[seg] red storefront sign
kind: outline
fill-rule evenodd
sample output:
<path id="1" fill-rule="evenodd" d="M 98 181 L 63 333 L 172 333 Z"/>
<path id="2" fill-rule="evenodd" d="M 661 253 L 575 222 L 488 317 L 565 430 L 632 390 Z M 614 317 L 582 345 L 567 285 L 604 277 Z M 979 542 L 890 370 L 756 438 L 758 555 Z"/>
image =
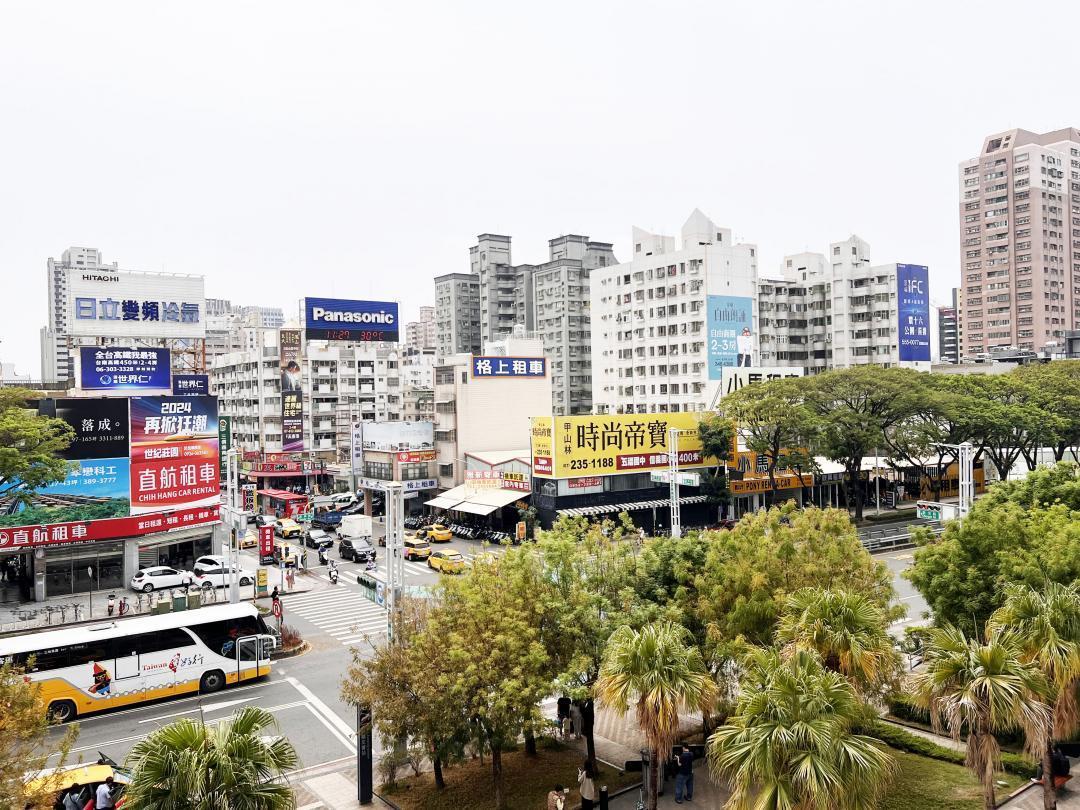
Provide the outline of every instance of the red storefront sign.
<path id="1" fill-rule="evenodd" d="M 399 463 L 412 463 L 428 461 L 433 461 L 436 457 L 435 451 L 431 450 L 427 451 L 402 451 L 397 454 L 397 459 Z"/>
<path id="2" fill-rule="evenodd" d="M 579 488 L 589 488 L 603 485 L 603 479 L 600 477 L 581 477 L 583 478 L 569 479 L 567 484 L 570 489 Z"/>
<path id="3" fill-rule="evenodd" d="M 260 526 L 258 530 L 259 536 L 259 551 L 260 557 L 268 557 L 273 554 L 274 526 Z"/>
<path id="4" fill-rule="evenodd" d="M 137 536 L 219 522 L 218 506 L 203 506 L 163 513 L 145 514 L 127 517 L 20 527 L 0 529 L 0 550 L 85 543 L 97 541 Z"/>

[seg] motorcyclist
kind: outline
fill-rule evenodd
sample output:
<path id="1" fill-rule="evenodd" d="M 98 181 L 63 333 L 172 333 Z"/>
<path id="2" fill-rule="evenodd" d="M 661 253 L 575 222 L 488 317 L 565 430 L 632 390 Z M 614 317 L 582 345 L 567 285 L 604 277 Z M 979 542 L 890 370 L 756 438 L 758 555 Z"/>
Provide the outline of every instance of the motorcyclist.
<path id="1" fill-rule="evenodd" d="M 328 572 L 330 580 L 332 584 L 336 584 L 338 580 L 338 568 L 336 564 L 331 560 L 329 564 L 329 570 Z"/>

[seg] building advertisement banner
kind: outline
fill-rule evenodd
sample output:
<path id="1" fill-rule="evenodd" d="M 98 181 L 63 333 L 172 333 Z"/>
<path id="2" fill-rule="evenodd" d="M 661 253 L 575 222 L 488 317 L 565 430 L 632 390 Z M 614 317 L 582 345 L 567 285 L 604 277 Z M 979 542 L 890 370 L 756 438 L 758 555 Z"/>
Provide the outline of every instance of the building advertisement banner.
<path id="1" fill-rule="evenodd" d="M 354 475 L 362 474 L 363 470 L 363 423 L 359 421 L 353 421 L 350 434 L 351 444 L 351 470 Z"/>
<path id="2" fill-rule="evenodd" d="M 364 450 L 391 451 L 433 450 L 434 446 L 434 424 L 429 421 L 408 422 L 403 420 L 394 422 L 365 422 L 362 427 L 362 445 Z"/>
<path id="3" fill-rule="evenodd" d="M 209 395 L 209 376 L 206 374 L 174 374 L 172 382 L 172 393 L 175 395 L 198 396 L 204 396 Z"/>
<path id="4" fill-rule="evenodd" d="M 219 522 L 218 506 L 200 507 L 163 513 L 87 521 L 66 522 L 48 525 L 34 525 L 11 528 L 0 528 L 0 550 L 9 550 L 42 546 L 66 545 L 139 536 Z"/>
<path id="5" fill-rule="evenodd" d="M 74 437 L 67 449 L 60 454 L 64 459 L 75 460 L 129 457 L 129 441 L 128 398 L 73 398 L 69 399 L 44 399 L 38 401 L 38 413 L 64 420 L 74 431 Z"/>
<path id="6" fill-rule="evenodd" d="M 709 380 L 721 380 L 723 367 L 747 366 L 753 366 L 752 299 L 748 297 L 709 295 L 707 299 L 707 340 L 709 372 Z"/>
<path id="7" fill-rule="evenodd" d="M 772 488 L 771 483 L 768 477 L 756 477 L 746 479 L 729 481 L 729 487 L 732 494 L 741 495 L 770 492 Z M 778 491 L 796 488 L 813 486 L 815 477 L 811 474 L 804 474 L 800 476 L 793 474 L 776 474 L 775 478 Z"/>
<path id="8" fill-rule="evenodd" d="M 530 438 L 531 444 L 532 470 L 535 476 L 553 476 L 553 460 L 554 454 L 552 417 L 532 417 L 531 422 Z"/>
<path id="9" fill-rule="evenodd" d="M 204 310 L 205 304 L 203 276 L 131 272 L 106 268 L 88 270 L 66 269 L 68 284 L 67 320 L 70 335 L 95 337 L 170 338 L 205 338 Z"/>
<path id="10" fill-rule="evenodd" d="M 897 264 L 896 269 L 898 291 L 899 361 L 924 361 L 928 363 L 931 359 L 928 267 L 919 265 Z"/>
<path id="11" fill-rule="evenodd" d="M 477 378 L 510 378 L 514 377 L 541 378 L 546 377 L 546 358 L 540 357 L 474 356 L 472 360 L 472 377 Z"/>
<path id="12" fill-rule="evenodd" d="M 122 392 L 157 390 L 169 391 L 170 387 L 170 350 L 162 348 L 141 348 L 81 347 L 79 369 L 80 387 L 85 390 L 96 390 Z"/>
<path id="13" fill-rule="evenodd" d="M 219 416 L 218 423 L 219 454 L 220 460 L 220 479 L 223 481 L 227 479 L 228 472 L 227 468 L 228 462 L 227 452 L 233 447 L 232 441 L 231 422 L 231 417 L 227 416 Z"/>
<path id="14" fill-rule="evenodd" d="M 804 372 L 802 367 L 735 367 L 722 367 L 720 398 L 745 386 L 775 380 L 802 377 Z"/>
<path id="15" fill-rule="evenodd" d="M 274 526 L 260 526 L 258 529 L 259 552 L 260 558 L 265 558 L 273 555 Z"/>
<path id="16" fill-rule="evenodd" d="M 135 514 L 220 503 L 220 459 L 219 455 L 217 399 L 213 397 L 132 397 L 131 402 L 131 512 Z"/>
<path id="17" fill-rule="evenodd" d="M 543 451 L 547 437 L 537 434 L 537 420 L 533 419 L 533 475 L 560 478 L 579 478 L 584 476 L 644 472 L 668 466 L 668 438 L 670 428 L 685 431 L 679 438 L 678 462 L 681 469 L 706 466 L 697 429 L 700 415 L 696 413 L 653 413 L 645 414 L 567 416 L 554 418 L 550 460 L 551 472 L 546 473 L 535 462 L 546 457 L 538 451 L 537 438 Z"/>
<path id="18" fill-rule="evenodd" d="M 320 298 L 305 298 L 305 334 L 308 339 L 359 342 L 379 341 L 399 342 L 398 303 L 390 302 Z"/>
<path id="19" fill-rule="evenodd" d="M 303 413 L 303 395 L 301 363 L 301 335 L 298 329 L 280 329 L 279 333 L 280 347 L 282 426 L 282 450 L 287 452 L 304 450 Z"/>
<path id="20" fill-rule="evenodd" d="M 400 463 L 417 463 L 429 461 L 433 461 L 437 458 L 434 450 L 425 450 L 423 451 L 403 451 L 397 453 L 397 461 Z"/>

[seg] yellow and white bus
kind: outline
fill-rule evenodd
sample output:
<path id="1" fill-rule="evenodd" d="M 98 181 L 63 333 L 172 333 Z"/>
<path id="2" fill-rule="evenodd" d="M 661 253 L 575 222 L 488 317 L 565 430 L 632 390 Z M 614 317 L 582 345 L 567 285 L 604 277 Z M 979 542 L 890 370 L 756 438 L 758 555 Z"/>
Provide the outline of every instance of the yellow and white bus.
<path id="1" fill-rule="evenodd" d="M 240 603 L 208 607 L 160 615 L 131 618 L 0 638 L 0 662 L 24 667 L 30 680 L 41 683 L 41 693 L 54 722 L 68 722 L 82 715 L 195 692 L 210 693 L 229 685 L 269 675 L 269 656 L 275 642 L 254 605 Z"/>

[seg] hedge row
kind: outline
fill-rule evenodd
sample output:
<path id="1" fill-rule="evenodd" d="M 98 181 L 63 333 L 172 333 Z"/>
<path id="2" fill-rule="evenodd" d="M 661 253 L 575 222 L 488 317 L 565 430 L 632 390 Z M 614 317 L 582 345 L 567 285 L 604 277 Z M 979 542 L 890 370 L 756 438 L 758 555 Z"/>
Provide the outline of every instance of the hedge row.
<path id="1" fill-rule="evenodd" d="M 897 726 L 881 721 L 874 720 L 862 731 L 869 735 L 896 749 L 960 765 L 964 764 L 965 756 L 964 752 L 947 748 Z M 1030 778 L 1035 776 L 1037 766 L 1019 755 L 1003 751 L 1001 757 L 1003 770 L 1025 778 Z"/>
<path id="2" fill-rule="evenodd" d="M 929 711 L 913 704 L 907 695 L 900 694 L 889 697 L 886 702 L 890 715 L 900 720 L 930 729 L 932 725 Z M 1018 750 L 1023 749 L 1025 741 L 1022 733 L 1017 731 L 996 733 L 999 744 L 1004 747 Z M 968 732 L 966 724 L 961 727 L 961 736 L 966 737 Z"/>

